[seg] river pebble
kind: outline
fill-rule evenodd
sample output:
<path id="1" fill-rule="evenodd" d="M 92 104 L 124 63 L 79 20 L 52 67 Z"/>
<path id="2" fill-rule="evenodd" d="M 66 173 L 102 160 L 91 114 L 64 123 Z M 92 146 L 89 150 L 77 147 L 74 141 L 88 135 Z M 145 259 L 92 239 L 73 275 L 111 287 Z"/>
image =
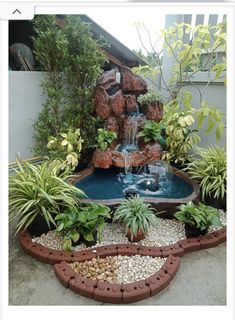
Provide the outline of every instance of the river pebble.
<path id="1" fill-rule="evenodd" d="M 124 284 L 131 283 L 136 281 L 143 280 L 149 277 L 161 269 L 166 260 L 166 258 L 153 257 L 136 255 L 132 256 L 123 256 L 119 255 L 103 258 L 94 258 L 91 260 L 83 262 L 74 262 L 69 264 L 74 271 L 78 274 L 93 280 L 97 280 L 101 282 Z"/>
<path id="2" fill-rule="evenodd" d="M 148 235 L 142 240 L 137 244 L 148 246 L 161 246 L 173 244 L 180 240 L 185 239 L 185 235 L 184 224 L 174 219 L 166 219 L 158 218 L 158 224 L 156 228 L 151 228 Z M 125 229 L 123 223 L 109 223 L 104 227 L 102 241 L 91 248 L 95 248 L 99 246 L 121 243 L 130 243 L 128 239 L 125 234 Z M 58 250 L 62 250 L 63 246 L 63 237 L 57 234 L 56 231 L 49 231 L 48 233 L 32 239 L 33 242 L 39 243 L 52 249 Z M 226 214 L 223 210 L 219 210 L 220 212 L 220 219 L 223 226 L 226 226 Z M 74 252 L 88 248 L 85 244 L 81 243 L 73 248 Z M 221 228 L 221 227 L 213 226 L 208 229 L 208 234 Z"/>

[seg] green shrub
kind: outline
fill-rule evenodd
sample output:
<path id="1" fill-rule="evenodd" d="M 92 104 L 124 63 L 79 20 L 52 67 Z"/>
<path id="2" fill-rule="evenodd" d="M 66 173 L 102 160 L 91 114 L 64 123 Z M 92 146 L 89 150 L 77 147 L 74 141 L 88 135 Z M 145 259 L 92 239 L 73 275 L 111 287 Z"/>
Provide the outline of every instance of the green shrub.
<path id="1" fill-rule="evenodd" d="M 155 141 L 159 142 L 163 147 L 165 144 L 165 140 L 163 136 L 163 130 L 165 129 L 165 125 L 161 122 L 158 123 L 154 121 L 146 121 L 143 127 L 138 134 L 139 139 L 141 136 L 144 140 L 144 142 Z"/>
<path id="2" fill-rule="evenodd" d="M 187 165 L 186 170 L 190 175 L 193 178 L 199 182 L 201 188 L 202 198 L 203 200 L 206 196 L 213 197 L 219 199 L 224 199 L 226 195 L 226 188 L 227 178 L 226 169 L 227 165 L 226 160 L 226 153 L 225 148 L 221 147 L 211 146 L 207 148 L 197 148 L 195 156 L 197 158 Z"/>
<path id="3" fill-rule="evenodd" d="M 104 151 L 106 151 L 110 144 L 116 139 L 117 139 L 117 135 L 116 132 L 109 131 L 105 129 L 101 128 L 99 128 L 96 140 L 97 142 L 96 147 L 101 150 Z"/>
<path id="4" fill-rule="evenodd" d="M 66 16 L 61 23 L 64 27 L 59 27 L 59 20 L 56 16 L 50 15 L 40 15 L 33 20 L 35 35 L 34 40 L 34 52 L 38 63 L 43 71 L 46 71 L 46 79 L 43 81 L 42 86 L 45 96 L 47 97 L 42 110 L 34 124 L 35 153 L 38 155 L 48 155 L 47 143 L 50 136 L 57 137 L 60 132 L 66 132 L 69 128 L 73 129 L 80 128 L 84 141 L 82 153 L 84 155 L 90 154 L 94 147 L 97 128 L 101 126 L 101 120 L 95 117 L 93 96 L 97 79 L 102 72 L 101 68 L 106 60 L 101 48 L 104 44 L 99 40 L 95 40 L 90 30 L 90 24 L 82 22 L 79 16 L 71 15 Z"/>
<path id="5" fill-rule="evenodd" d="M 73 243 L 79 240 L 80 236 L 83 236 L 84 239 L 88 241 L 94 241 L 94 232 L 97 231 L 98 233 L 98 240 L 101 241 L 102 239 L 102 232 L 106 222 L 105 223 L 106 218 L 110 218 L 110 208 L 102 204 L 91 203 L 81 206 L 76 206 L 69 208 L 63 213 L 58 214 L 55 218 L 57 222 L 57 232 L 64 234 L 64 241 L 63 246 L 64 250 L 72 250 Z"/>
<path id="6" fill-rule="evenodd" d="M 180 221 L 191 226 L 191 227 L 196 228 L 202 231 L 213 225 L 220 226 L 221 226 L 220 217 L 219 211 L 216 209 L 210 206 L 208 206 L 202 203 L 200 203 L 197 205 L 190 201 L 186 204 L 183 204 L 178 207 L 180 210 L 175 213 L 174 216 Z"/>
<path id="7" fill-rule="evenodd" d="M 144 200 L 138 196 L 135 196 L 124 200 L 114 213 L 113 221 L 119 221 L 125 223 L 126 233 L 129 228 L 131 232 L 131 241 L 136 234 L 137 234 L 138 230 L 142 230 L 145 235 L 150 231 L 150 227 L 155 227 L 157 224 L 157 218 L 154 213 L 155 209 L 152 208 L 150 204 L 144 202 Z"/>
<path id="8" fill-rule="evenodd" d="M 154 103 L 159 101 L 160 103 L 163 99 L 163 97 L 152 88 L 150 88 L 147 93 L 139 95 L 137 99 L 137 100 L 140 104 L 142 106 Z"/>
<path id="9" fill-rule="evenodd" d="M 26 162 L 22 163 L 17 160 L 18 168 L 9 178 L 9 206 L 10 220 L 17 218 L 19 219 L 16 229 L 16 234 L 21 228 L 26 229 L 33 221 L 37 215 L 42 215 L 49 227 L 52 225 L 56 225 L 55 221 L 55 217 L 62 209 L 77 205 L 78 197 L 85 196 L 83 192 L 67 182 L 68 175 L 64 173 L 60 175 L 60 171 L 59 167 L 52 163 L 48 162 L 44 162 L 39 165 L 34 165 Z"/>
<path id="10" fill-rule="evenodd" d="M 47 146 L 49 150 L 49 156 L 51 160 L 60 160 L 61 164 L 60 168 L 65 171 L 70 172 L 74 170 L 78 164 L 78 160 L 79 160 L 82 147 L 83 140 L 80 135 L 80 129 L 73 130 L 69 129 L 67 133 L 63 132 L 59 133 L 56 137 L 49 137 Z"/>
<path id="11" fill-rule="evenodd" d="M 177 98 L 164 106 L 164 115 L 162 120 L 166 127 L 165 131 L 166 137 L 166 150 L 162 154 L 162 160 L 173 163 L 183 165 L 189 160 L 189 153 L 200 141 L 200 137 L 197 130 L 194 130 L 190 128 L 195 122 L 194 115 L 194 109 L 191 108 L 191 101 L 192 97 L 191 93 L 186 92 L 181 96 L 182 100 L 181 105 L 179 101 L 181 98 Z"/>

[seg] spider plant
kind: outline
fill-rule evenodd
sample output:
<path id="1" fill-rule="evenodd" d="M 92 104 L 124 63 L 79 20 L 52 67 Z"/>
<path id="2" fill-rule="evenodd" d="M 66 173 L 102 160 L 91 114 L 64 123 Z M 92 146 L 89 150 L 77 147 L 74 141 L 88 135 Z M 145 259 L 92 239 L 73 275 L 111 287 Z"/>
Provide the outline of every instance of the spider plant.
<path id="1" fill-rule="evenodd" d="M 19 219 L 16 228 L 16 233 L 21 229 L 25 229 L 33 222 L 37 215 L 41 215 L 45 220 L 49 228 L 53 225 L 56 225 L 54 218 L 62 209 L 75 206 L 79 197 L 86 196 L 83 192 L 67 182 L 68 175 L 64 173 L 60 174 L 59 167 L 47 161 L 39 165 L 34 165 L 27 162 L 17 161 L 18 169 L 9 177 L 9 205 L 10 221 L 17 218 Z"/>
<path id="2" fill-rule="evenodd" d="M 138 196 L 134 196 L 124 200 L 121 204 L 116 210 L 114 214 L 114 218 L 113 221 L 119 221 L 125 223 L 126 233 L 130 228 L 131 234 L 131 242 L 137 234 L 138 230 L 144 231 L 143 232 L 146 236 L 151 227 L 155 227 L 157 224 L 157 218 L 154 213 L 156 210 L 152 208 L 150 204 L 144 202 L 143 199 Z"/>
<path id="3" fill-rule="evenodd" d="M 227 179 L 226 172 L 226 153 L 225 148 L 216 146 L 211 146 L 207 148 L 196 148 L 196 159 L 191 162 L 187 166 L 185 170 L 189 173 L 191 177 L 198 181 L 200 184 L 202 196 L 203 201 L 207 197 L 212 197 L 223 200 L 226 194 L 226 183 Z"/>

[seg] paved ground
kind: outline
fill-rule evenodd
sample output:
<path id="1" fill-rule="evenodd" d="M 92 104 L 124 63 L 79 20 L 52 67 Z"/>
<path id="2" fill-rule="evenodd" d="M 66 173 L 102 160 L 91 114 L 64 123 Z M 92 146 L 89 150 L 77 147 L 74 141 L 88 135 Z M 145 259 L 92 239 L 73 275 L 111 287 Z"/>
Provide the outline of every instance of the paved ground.
<path id="1" fill-rule="evenodd" d="M 217 247 L 186 254 L 181 259 L 181 264 L 177 274 L 169 287 L 159 294 L 155 296 L 131 305 L 157 305 L 162 306 L 167 305 L 178 306 L 187 305 L 226 305 L 226 244 L 222 244 Z M 51 266 L 42 263 L 25 254 L 19 244 L 17 238 L 13 239 L 11 231 L 9 248 L 10 252 L 9 269 L 9 305 L 107 305 L 81 296 L 63 287 L 56 277 Z"/>

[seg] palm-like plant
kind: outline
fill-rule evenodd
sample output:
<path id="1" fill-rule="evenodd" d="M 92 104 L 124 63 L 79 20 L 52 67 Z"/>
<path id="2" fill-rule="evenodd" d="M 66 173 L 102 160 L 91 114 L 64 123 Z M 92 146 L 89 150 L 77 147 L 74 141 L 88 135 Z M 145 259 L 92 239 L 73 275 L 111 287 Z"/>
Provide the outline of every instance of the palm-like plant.
<path id="1" fill-rule="evenodd" d="M 143 199 L 137 196 L 124 200 L 114 213 L 114 217 L 113 221 L 119 221 L 125 223 L 126 233 L 130 228 L 131 234 L 131 242 L 137 234 L 138 230 L 142 230 L 145 235 L 150 231 L 150 227 L 155 227 L 157 224 L 157 216 L 153 213 L 157 210 L 153 209 L 150 204 L 144 202 Z"/>
<path id="2" fill-rule="evenodd" d="M 71 207 L 76 205 L 78 198 L 86 195 L 83 192 L 66 181 L 68 177 L 65 173 L 60 174 L 58 166 L 52 163 L 46 161 L 39 165 L 34 165 L 26 162 L 22 163 L 17 159 L 17 163 L 19 170 L 15 170 L 15 174 L 12 174 L 9 179 L 9 205 L 10 221 L 15 218 L 19 218 L 16 229 L 16 234 L 21 228 L 26 229 L 33 221 L 37 215 L 42 215 L 50 229 L 51 224 L 56 225 L 54 218 L 57 213 L 62 209 Z"/>
<path id="3" fill-rule="evenodd" d="M 219 199 L 224 199 L 226 194 L 226 184 L 227 180 L 226 171 L 226 153 L 225 148 L 219 147 L 210 146 L 209 148 L 196 148 L 196 155 L 197 159 L 188 164 L 185 170 L 195 179 L 200 182 L 200 184 L 203 200 L 206 196 L 213 197 Z"/>

